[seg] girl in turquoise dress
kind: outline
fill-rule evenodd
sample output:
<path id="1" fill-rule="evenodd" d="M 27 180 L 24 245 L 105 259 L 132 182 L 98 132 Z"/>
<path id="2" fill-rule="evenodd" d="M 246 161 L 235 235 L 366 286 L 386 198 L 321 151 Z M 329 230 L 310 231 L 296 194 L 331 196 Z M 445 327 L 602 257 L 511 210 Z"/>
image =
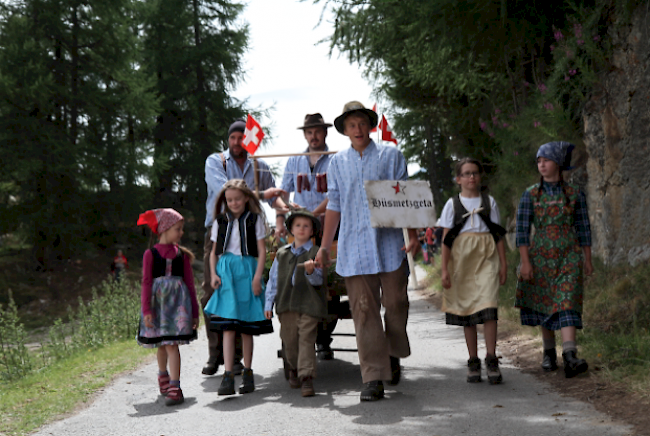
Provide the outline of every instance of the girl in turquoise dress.
<path id="1" fill-rule="evenodd" d="M 517 213 L 517 244 L 521 255 L 520 273 L 517 286 L 515 307 L 519 307 L 522 325 L 541 326 L 544 348 L 543 371 L 557 370 L 557 357 L 554 331 L 561 330 L 565 377 L 570 378 L 587 371 L 588 365 L 586 361 L 577 357 L 576 330 L 582 328 L 583 275 L 592 275 L 590 225 L 585 197 L 578 187 L 564 182 L 562 172 L 569 169 L 573 144 L 558 141 L 542 145 L 537 152 L 537 166 L 541 176 L 540 183 L 529 187 L 522 196 Z M 535 226 L 535 234 L 531 244 L 530 239 L 531 224 Z"/>
<path id="2" fill-rule="evenodd" d="M 216 290 L 203 310 L 211 317 L 211 331 L 223 331 L 223 349 L 225 370 L 221 385 L 218 391 L 219 395 L 234 395 L 234 379 L 232 371 L 234 358 L 236 333 L 241 332 L 244 363 L 244 368 L 239 393 L 244 394 L 255 390 L 252 368 L 253 346 L 253 336 L 273 332 L 271 321 L 266 319 L 264 312 L 265 299 L 262 278 L 266 256 L 264 216 L 256 196 L 241 179 L 232 179 L 225 184 L 216 201 L 215 218 L 212 228 L 213 247 L 210 256 L 211 286 Z"/>

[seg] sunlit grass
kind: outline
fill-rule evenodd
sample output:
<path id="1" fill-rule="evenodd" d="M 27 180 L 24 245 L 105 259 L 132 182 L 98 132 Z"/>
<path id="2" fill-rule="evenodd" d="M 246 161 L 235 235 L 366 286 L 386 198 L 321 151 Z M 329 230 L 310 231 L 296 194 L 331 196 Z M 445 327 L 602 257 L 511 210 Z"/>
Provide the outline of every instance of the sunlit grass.
<path id="1" fill-rule="evenodd" d="M 151 351 L 138 347 L 134 339 L 114 343 L 98 349 L 81 350 L 69 357 L 14 382 L 4 382 L 0 391 L 0 434 L 13 435 L 24 435 L 55 419 L 72 411 L 80 405 L 88 401 L 95 392 L 112 381 L 115 376 L 135 368 L 152 357 Z"/>

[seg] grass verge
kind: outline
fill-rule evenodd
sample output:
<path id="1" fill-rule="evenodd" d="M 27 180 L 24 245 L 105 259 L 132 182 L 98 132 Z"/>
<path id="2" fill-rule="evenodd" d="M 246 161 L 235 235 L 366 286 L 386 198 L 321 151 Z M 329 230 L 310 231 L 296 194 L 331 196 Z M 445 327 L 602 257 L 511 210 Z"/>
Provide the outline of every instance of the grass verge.
<path id="1" fill-rule="evenodd" d="M 118 375 L 126 371 L 133 370 L 153 356 L 151 351 L 138 347 L 133 340 L 123 340 L 98 349 L 80 350 L 68 358 L 59 361 L 41 370 L 16 381 L 4 383 L 0 392 L 0 435 L 26 435 L 43 425 L 73 411 L 80 405 L 88 402 L 95 392 L 108 384 Z"/>

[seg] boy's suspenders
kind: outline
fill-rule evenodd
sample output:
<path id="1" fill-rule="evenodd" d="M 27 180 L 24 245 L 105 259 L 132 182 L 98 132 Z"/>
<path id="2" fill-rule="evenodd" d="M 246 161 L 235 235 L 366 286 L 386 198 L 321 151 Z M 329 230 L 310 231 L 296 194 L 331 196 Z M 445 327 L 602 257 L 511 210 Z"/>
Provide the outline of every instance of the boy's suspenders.
<path id="1" fill-rule="evenodd" d="M 454 226 L 447 234 L 443 241 L 443 242 L 447 247 L 451 248 L 455 239 L 458 236 L 469 216 L 465 216 L 469 213 L 460 200 L 460 194 L 452 197 L 454 212 Z M 491 221 L 490 217 L 491 209 L 491 205 L 489 197 L 487 193 L 481 191 L 481 207 L 484 209 L 477 213 L 487 226 L 494 239 L 496 244 L 507 232 L 505 228 Z"/>

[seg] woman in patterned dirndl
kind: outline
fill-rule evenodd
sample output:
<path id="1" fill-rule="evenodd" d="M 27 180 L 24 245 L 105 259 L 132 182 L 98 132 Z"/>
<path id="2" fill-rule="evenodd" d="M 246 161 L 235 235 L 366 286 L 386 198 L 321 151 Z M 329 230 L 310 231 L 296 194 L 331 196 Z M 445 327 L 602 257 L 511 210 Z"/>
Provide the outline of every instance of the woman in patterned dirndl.
<path id="1" fill-rule="evenodd" d="M 239 393 L 243 394 L 253 392 L 255 388 L 252 368 L 253 336 L 273 332 L 272 322 L 266 319 L 264 312 L 265 297 L 262 279 L 266 257 L 265 235 L 266 231 L 264 216 L 257 196 L 242 179 L 230 179 L 223 187 L 217 198 L 211 237 L 213 244 L 210 260 L 211 286 L 216 290 L 204 308 L 204 312 L 211 316 L 211 331 L 223 331 L 223 348 L 225 372 L 217 395 L 235 395 L 233 368 L 236 332 L 241 333 L 244 365 Z"/>
<path id="2" fill-rule="evenodd" d="M 519 307 L 522 325 L 541 326 L 544 350 L 542 368 L 547 372 L 557 369 L 557 356 L 554 330 L 561 330 L 564 368 L 566 379 L 587 371 L 588 365 L 584 359 L 577 358 L 576 329 L 582 329 L 583 273 L 590 276 L 593 271 L 591 260 L 591 238 L 589 218 L 585 196 L 578 187 L 563 181 L 562 171 L 570 169 L 571 154 L 574 148 L 573 144 L 558 141 L 542 145 L 537 152 L 537 165 L 541 178 L 539 183 L 532 186 L 523 193 L 517 213 L 517 224 L 516 241 L 521 257 L 520 272 L 517 287 L 515 307 Z M 535 234 L 531 245 L 530 238 L 531 225 L 535 226 Z"/>
<path id="3" fill-rule="evenodd" d="M 502 238 L 506 231 L 499 225 L 500 217 L 498 207 L 494 199 L 482 190 L 481 177 L 483 170 L 481 163 L 477 159 L 463 158 L 456 165 L 456 181 L 461 189 L 460 194 L 448 200 L 441 214 L 440 226 L 444 228 L 441 265 L 442 271 L 443 300 L 442 309 L 446 314 L 446 324 L 463 326 L 469 355 L 467 382 L 476 383 L 481 381 L 481 361 L 478 355 L 477 324 L 483 324 L 486 347 L 485 363 L 489 384 L 498 384 L 502 382 L 496 351 L 498 310 L 498 288 L 505 283 L 507 276 L 507 268 L 504 243 Z"/>
<path id="4" fill-rule="evenodd" d="M 140 324 L 137 340 L 140 345 L 147 348 L 157 348 L 158 374 L 159 389 L 161 394 L 165 395 L 165 404 L 169 406 L 184 403 L 184 398 L 180 386 L 180 375 L 181 359 L 178 346 L 186 344 L 197 338 L 197 329 L 199 312 L 191 264 L 194 258 L 190 251 L 178 245 L 183 234 L 183 216 L 173 209 L 154 209 L 140 215 L 138 225 L 147 224 L 159 239 L 158 243 L 144 253 L 141 304 L 142 308 Z"/>

